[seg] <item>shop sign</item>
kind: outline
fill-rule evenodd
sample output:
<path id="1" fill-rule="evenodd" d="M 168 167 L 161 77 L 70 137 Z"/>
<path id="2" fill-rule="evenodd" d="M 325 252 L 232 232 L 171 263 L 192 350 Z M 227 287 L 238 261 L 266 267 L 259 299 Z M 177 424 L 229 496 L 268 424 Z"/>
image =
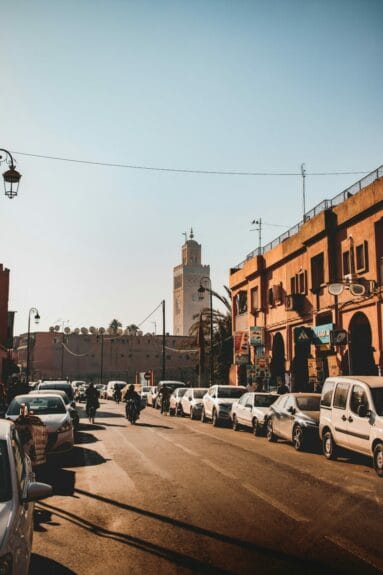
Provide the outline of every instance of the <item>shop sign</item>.
<path id="1" fill-rule="evenodd" d="M 326 350 L 330 349 L 331 341 L 330 342 L 331 333 L 333 329 L 333 323 L 312 327 L 313 339 L 313 343 L 322 350 Z"/>
<path id="2" fill-rule="evenodd" d="M 310 344 L 311 342 L 311 328 L 304 326 L 302 327 L 296 327 L 294 330 L 294 339 L 296 344 Z"/>
<path id="3" fill-rule="evenodd" d="M 336 376 L 341 375 L 340 369 L 338 363 L 337 357 L 334 355 L 329 355 L 327 358 L 329 376 L 332 377 Z"/>
<path id="4" fill-rule="evenodd" d="M 244 365 L 248 364 L 249 358 L 249 336 L 248 332 L 243 331 L 239 332 L 234 332 L 234 350 L 235 364 L 240 365 Z"/>
<path id="5" fill-rule="evenodd" d="M 250 345 L 255 346 L 264 346 L 265 342 L 265 328 L 264 328 L 260 326 L 250 326 Z"/>

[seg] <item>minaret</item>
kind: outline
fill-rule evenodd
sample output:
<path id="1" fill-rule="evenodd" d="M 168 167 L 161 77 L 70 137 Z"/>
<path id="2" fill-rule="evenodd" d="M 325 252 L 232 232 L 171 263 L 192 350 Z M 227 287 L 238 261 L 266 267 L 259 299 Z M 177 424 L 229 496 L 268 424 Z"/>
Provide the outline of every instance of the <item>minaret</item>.
<path id="1" fill-rule="evenodd" d="M 202 277 L 206 276 L 210 277 L 210 266 L 201 264 L 201 245 L 194 240 L 194 236 L 193 229 L 191 228 L 188 240 L 185 232 L 185 242 L 182 247 L 182 263 L 174 268 L 173 277 L 174 277 L 173 298 L 173 331 L 174 335 L 188 335 L 190 326 L 196 321 L 194 316 L 200 312 L 200 310 L 208 306 L 207 301 L 200 301 L 198 295 L 198 290 Z"/>

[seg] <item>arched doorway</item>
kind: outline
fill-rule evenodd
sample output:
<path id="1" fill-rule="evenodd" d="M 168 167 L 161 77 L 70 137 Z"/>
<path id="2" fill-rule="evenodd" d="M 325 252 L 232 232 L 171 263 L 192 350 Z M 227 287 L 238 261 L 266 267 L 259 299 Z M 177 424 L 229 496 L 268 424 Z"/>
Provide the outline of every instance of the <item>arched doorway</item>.
<path id="1" fill-rule="evenodd" d="M 372 344 L 372 334 L 369 321 L 366 315 L 361 312 L 356 312 L 352 318 L 349 327 L 350 337 L 349 352 L 351 356 L 351 373 L 355 375 L 377 375 L 377 366 L 375 365 Z"/>
<path id="2" fill-rule="evenodd" d="M 272 357 L 270 365 L 271 377 L 271 381 L 274 385 L 282 383 L 284 381 L 285 369 L 285 350 L 284 341 L 282 336 L 280 332 L 278 332 L 273 336 L 272 351 Z"/>

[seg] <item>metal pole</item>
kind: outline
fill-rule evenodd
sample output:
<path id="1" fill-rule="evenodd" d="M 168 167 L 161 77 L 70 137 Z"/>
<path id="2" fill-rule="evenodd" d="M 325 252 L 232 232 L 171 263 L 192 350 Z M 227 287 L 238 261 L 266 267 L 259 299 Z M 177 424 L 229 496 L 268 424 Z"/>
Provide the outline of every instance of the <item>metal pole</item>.
<path id="1" fill-rule="evenodd" d="M 263 219 L 259 218 L 258 222 L 259 228 L 258 226 L 259 236 L 259 255 L 261 255 L 262 239 L 262 220 Z"/>
<path id="2" fill-rule="evenodd" d="M 210 386 L 212 386 L 214 382 L 213 383 L 214 377 L 213 378 L 214 371 L 213 348 L 213 311 L 212 294 L 211 281 L 209 277 L 210 289 Z"/>
<path id="3" fill-rule="evenodd" d="M 27 352 L 26 371 L 26 384 L 28 385 L 29 380 L 30 364 L 30 315 L 32 310 L 29 311 L 28 320 L 28 324 L 27 343 Z"/>
<path id="4" fill-rule="evenodd" d="M 101 353 L 100 372 L 100 383 L 103 384 L 103 361 L 104 343 L 104 334 L 101 334 Z"/>
<path id="5" fill-rule="evenodd" d="M 305 222 L 306 210 L 306 200 L 305 187 L 305 183 L 306 171 L 304 167 L 306 165 L 303 163 L 302 162 L 301 167 L 302 182 L 303 192 L 303 222 Z"/>
<path id="6" fill-rule="evenodd" d="M 163 327 L 162 340 L 162 380 L 165 380 L 166 370 L 166 357 L 165 346 L 166 342 L 165 321 L 165 300 L 162 300 L 162 323 Z"/>
<path id="7" fill-rule="evenodd" d="M 65 338 L 64 333 L 63 331 L 62 338 L 62 345 L 61 362 L 61 379 L 65 378 L 64 377 L 63 375 L 64 371 L 64 336 Z"/>
<path id="8" fill-rule="evenodd" d="M 349 330 L 348 335 L 348 365 L 349 375 L 352 375 L 352 366 L 351 347 L 351 334 Z"/>

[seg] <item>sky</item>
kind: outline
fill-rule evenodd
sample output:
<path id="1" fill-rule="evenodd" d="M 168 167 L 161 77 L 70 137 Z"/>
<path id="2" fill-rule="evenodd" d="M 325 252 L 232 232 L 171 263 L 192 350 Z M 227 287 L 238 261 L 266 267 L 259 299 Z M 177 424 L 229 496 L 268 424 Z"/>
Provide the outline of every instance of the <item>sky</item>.
<path id="1" fill-rule="evenodd" d="M 299 174 L 301 163 L 306 163 L 306 210 L 342 191 L 363 175 L 310 176 L 310 172 L 369 172 L 383 164 L 382 96 L 383 4 L 381 0 L 70 0 L 15 0 L 1 3 L 2 32 L 0 36 L 1 71 L 0 146 L 13 152 L 22 176 L 17 199 L 0 198 L 0 262 L 10 270 L 9 309 L 16 311 L 15 334 L 26 332 L 30 307 L 37 307 L 41 317 L 39 329 L 47 329 L 59 319 L 70 327 L 107 326 L 114 317 L 125 325 L 141 323 L 162 300 L 166 300 L 166 330 L 172 333 L 172 301 L 173 267 L 181 263 L 182 234 L 193 227 L 196 240 L 202 244 L 202 261 L 210 266 L 213 289 L 220 291 L 229 283 L 229 271 L 258 245 L 258 235 L 250 221 L 263 218 L 263 245 L 302 219 L 302 178 L 298 176 L 259 176 L 177 173 L 66 162 L 23 155 L 34 154 L 105 163 L 192 170 L 285 173 Z M 161 331 L 161 309 L 141 326 L 144 332 Z"/>

